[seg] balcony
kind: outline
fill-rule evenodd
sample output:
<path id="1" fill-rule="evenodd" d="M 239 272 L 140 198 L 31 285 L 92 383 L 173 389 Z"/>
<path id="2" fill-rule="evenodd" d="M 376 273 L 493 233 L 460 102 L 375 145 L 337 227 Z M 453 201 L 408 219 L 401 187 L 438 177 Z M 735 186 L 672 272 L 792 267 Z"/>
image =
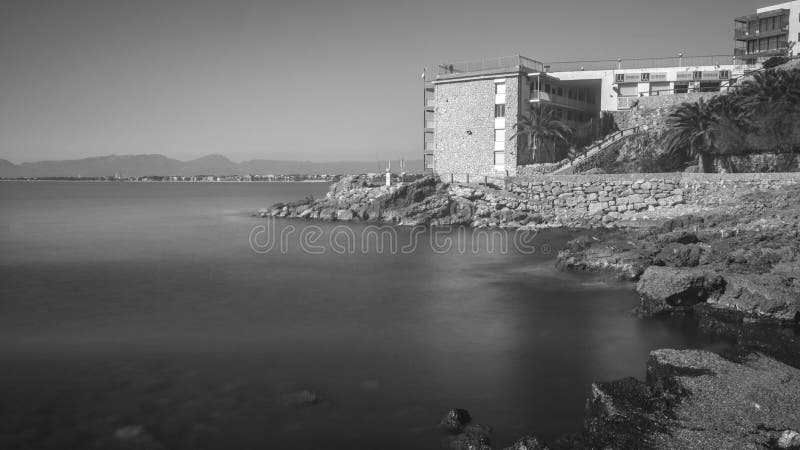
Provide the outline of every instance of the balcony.
<path id="1" fill-rule="evenodd" d="M 589 105 L 587 102 L 569 98 L 564 96 L 561 96 L 543 91 L 537 90 L 531 90 L 531 96 L 530 101 L 531 103 L 542 102 L 547 102 L 559 106 L 568 107 L 576 110 L 585 111 Z"/>
<path id="2" fill-rule="evenodd" d="M 734 34 L 734 39 L 737 40 L 746 40 L 750 38 L 749 34 L 747 29 L 735 29 Z"/>

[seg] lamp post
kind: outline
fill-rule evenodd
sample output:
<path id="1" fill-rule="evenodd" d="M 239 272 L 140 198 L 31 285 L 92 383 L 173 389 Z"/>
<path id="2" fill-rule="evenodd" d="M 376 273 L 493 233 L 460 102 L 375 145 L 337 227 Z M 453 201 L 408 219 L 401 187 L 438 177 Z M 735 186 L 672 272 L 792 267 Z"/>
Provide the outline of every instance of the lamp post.
<path id="1" fill-rule="evenodd" d="M 621 70 L 621 64 L 622 58 L 618 58 L 617 60 L 618 64 L 618 70 Z"/>
<path id="2" fill-rule="evenodd" d="M 679 59 L 679 67 L 682 67 L 683 65 L 682 63 L 683 53 L 679 53 L 678 55 Z"/>

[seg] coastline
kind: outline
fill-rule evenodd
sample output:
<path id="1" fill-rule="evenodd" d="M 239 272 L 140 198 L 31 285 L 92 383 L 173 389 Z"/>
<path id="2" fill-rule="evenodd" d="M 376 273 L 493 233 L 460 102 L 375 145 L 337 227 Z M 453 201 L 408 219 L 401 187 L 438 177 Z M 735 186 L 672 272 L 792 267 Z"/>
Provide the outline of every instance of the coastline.
<path id="1" fill-rule="evenodd" d="M 727 185 L 714 179 L 706 187 L 712 194 L 705 196 L 659 178 L 626 182 L 596 190 L 589 184 L 570 192 L 540 183 L 530 183 L 537 201 L 547 199 L 551 207 L 525 201 L 532 193 L 512 186 L 510 191 L 489 186 L 445 184 L 432 177 L 390 188 L 370 185 L 366 180 L 350 176 L 333 185 L 324 200 L 307 199 L 279 205 L 257 213 L 263 217 L 333 221 L 359 221 L 428 226 L 457 225 L 533 230 L 562 227 L 578 234 L 558 255 L 556 266 L 562 270 L 597 272 L 634 283 L 641 300 L 637 312 L 640 316 L 669 315 L 694 318 L 702 332 L 720 336 L 735 343 L 736 350 L 724 355 L 694 350 L 653 350 L 647 366 L 648 380 L 625 379 L 594 384 L 587 405 L 583 432 L 554 441 L 550 448 L 602 447 L 627 448 L 680 448 L 688 445 L 717 447 L 743 441 L 751 445 L 774 445 L 793 439 L 800 427 L 800 413 L 794 411 L 800 386 L 787 385 L 775 392 L 771 381 L 778 377 L 800 383 L 800 279 L 800 213 L 795 206 L 800 200 L 800 187 L 794 179 Z M 489 433 L 461 428 L 453 448 L 488 448 Z M 558 214 L 576 192 L 585 197 L 586 186 L 599 195 L 589 197 L 606 204 L 572 213 Z M 608 209 L 619 193 L 613 189 L 627 189 L 626 195 L 649 197 L 631 210 Z M 727 385 L 750 379 L 744 391 L 735 393 L 741 401 L 732 403 Z M 509 448 L 546 448 L 534 438 L 526 438 Z M 752 414 L 745 399 L 780 415 Z M 556 195 L 542 193 L 543 189 L 559 189 Z M 741 418 L 733 423 L 724 419 L 732 415 Z M 703 419 L 707 426 L 698 428 L 695 421 Z M 657 189 L 666 189 L 669 195 L 658 195 Z M 744 437 L 733 436 L 733 432 L 744 432 Z"/>

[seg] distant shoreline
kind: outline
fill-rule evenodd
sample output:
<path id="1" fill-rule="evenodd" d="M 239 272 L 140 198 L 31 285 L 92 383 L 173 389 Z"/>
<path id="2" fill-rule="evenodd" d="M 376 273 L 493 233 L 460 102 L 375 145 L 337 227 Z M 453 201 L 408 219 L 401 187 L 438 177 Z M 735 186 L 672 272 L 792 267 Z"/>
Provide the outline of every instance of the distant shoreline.
<path id="1" fill-rule="evenodd" d="M 198 180 L 192 181 L 165 180 L 161 181 L 141 181 L 119 180 L 74 179 L 0 179 L 0 182 L 74 182 L 97 183 L 118 183 L 141 184 L 166 183 L 191 183 L 204 184 L 227 183 L 237 184 L 248 183 L 330 183 L 335 182 L 330 180 L 269 180 L 247 181 L 235 181 L 231 180 L 213 181 L 202 181 Z"/>

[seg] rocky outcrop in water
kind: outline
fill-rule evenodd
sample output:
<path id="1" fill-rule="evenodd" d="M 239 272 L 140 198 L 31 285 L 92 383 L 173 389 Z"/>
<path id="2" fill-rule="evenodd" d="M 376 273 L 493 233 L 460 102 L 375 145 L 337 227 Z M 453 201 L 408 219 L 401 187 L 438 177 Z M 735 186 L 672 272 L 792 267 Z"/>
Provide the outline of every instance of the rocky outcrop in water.
<path id="1" fill-rule="evenodd" d="M 800 186 L 788 186 L 772 191 L 752 191 L 730 199 L 729 203 L 704 213 L 663 220 L 648 227 L 634 229 L 598 230 L 571 241 L 559 254 L 558 266 L 569 270 L 607 271 L 625 279 L 638 281 L 637 289 L 642 299 L 640 311 L 646 315 L 684 311 L 701 303 L 721 310 L 735 311 L 746 319 L 791 325 L 800 322 L 800 210 Z"/>

